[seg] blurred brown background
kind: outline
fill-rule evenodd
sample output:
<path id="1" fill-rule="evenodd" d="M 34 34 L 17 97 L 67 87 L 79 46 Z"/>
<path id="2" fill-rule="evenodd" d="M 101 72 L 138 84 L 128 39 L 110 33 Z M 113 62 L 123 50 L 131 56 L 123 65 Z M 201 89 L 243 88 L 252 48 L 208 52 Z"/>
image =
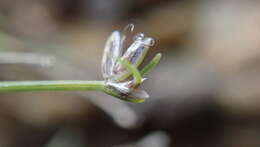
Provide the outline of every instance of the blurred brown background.
<path id="1" fill-rule="evenodd" d="M 0 63 L 1 69 L 0 76 L 1 80 L 101 80 L 100 64 L 104 45 L 107 38 L 113 30 L 122 30 L 128 23 L 134 23 L 136 27 L 135 32 L 142 32 L 156 39 L 156 45 L 149 51 L 148 60 L 158 52 L 162 52 L 163 56 L 162 60 L 156 69 L 150 73 L 144 87 L 152 97 L 142 104 L 132 104 L 118 100 L 102 93 L 94 92 L 54 92 L 0 93 L 0 147 L 171 147 L 260 147 L 260 141 L 260 43 L 260 2 L 256 0 L 221 0 L 217 1 L 203 0 L 0 0 Z"/>

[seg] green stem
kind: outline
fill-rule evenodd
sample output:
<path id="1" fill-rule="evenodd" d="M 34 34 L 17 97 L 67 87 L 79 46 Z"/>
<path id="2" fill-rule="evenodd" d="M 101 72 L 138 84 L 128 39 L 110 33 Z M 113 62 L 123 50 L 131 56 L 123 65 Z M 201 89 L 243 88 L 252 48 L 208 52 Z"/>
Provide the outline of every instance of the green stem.
<path id="1" fill-rule="evenodd" d="M 26 92 L 41 91 L 101 91 L 106 93 L 117 98 L 135 103 L 139 103 L 144 101 L 143 99 L 133 98 L 129 99 L 125 96 L 120 95 L 116 92 L 107 88 L 105 82 L 106 81 L 92 81 L 72 80 L 64 80 L 60 81 L 6 81 L 0 82 L 0 93 L 3 92 Z"/>
<path id="2" fill-rule="evenodd" d="M 104 91 L 105 87 L 105 82 L 103 81 L 78 81 L 74 80 L 72 81 L 8 81 L 0 82 L 0 92 L 13 92 L 32 91 L 77 91 L 84 91 L 89 90 L 100 91 Z"/>

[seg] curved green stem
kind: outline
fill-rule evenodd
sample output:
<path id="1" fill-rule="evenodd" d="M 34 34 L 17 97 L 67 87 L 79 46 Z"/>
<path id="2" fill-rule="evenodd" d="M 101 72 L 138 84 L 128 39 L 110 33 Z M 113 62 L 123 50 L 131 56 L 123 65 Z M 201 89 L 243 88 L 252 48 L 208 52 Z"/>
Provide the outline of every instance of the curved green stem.
<path id="1" fill-rule="evenodd" d="M 121 79 L 124 79 L 128 77 L 129 75 L 133 74 L 134 82 L 136 85 L 140 84 L 142 80 L 141 74 L 139 72 L 135 65 L 131 64 L 128 60 L 125 60 L 120 58 L 119 57 L 118 62 L 124 66 L 129 72 L 128 74 L 124 74 L 126 75 Z"/>
<path id="2" fill-rule="evenodd" d="M 103 81 L 80 81 L 74 80 L 72 81 L 8 81 L 0 82 L 0 92 L 13 92 L 32 91 L 77 91 L 82 91 L 89 90 L 100 91 L 104 91 L 105 87 L 105 82 Z"/>

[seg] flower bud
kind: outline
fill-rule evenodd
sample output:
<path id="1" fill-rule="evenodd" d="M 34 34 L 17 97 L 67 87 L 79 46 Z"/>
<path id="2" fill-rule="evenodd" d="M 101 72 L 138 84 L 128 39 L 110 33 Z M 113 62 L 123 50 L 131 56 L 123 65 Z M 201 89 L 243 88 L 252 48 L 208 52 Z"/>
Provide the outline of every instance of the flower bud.
<path id="1" fill-rule="evenodd" d="M 145 37 L 143 33 L 140 33 L 136 35 L 134 41 L 127 50 L 124 54 L 122 58 L 124 60 L 126 60 L 137 67 L 141 64 L 150 47 L 154 45 L 154 39 L 153 39 L 149 37 Z M 114 68 L 114 72 L 116 76 L 115 75 L 115 80 L 120 81 L 122 81 L 126 79 L 130 74 L 128 70 L 120 64 L 118 63 L 117 62 Z"/>

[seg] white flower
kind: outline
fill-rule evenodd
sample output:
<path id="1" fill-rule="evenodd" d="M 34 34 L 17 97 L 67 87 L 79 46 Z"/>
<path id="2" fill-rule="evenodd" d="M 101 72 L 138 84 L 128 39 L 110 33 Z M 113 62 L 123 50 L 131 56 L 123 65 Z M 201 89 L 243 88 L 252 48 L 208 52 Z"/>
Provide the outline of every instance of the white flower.
<path id="1" fill-rule="evenodd" d="M 124 97 L 136 99 L 144 99 L 150 96 L 143 90 L 138 89 L 139 85 L 146 79 L 143 77 L 140 83 L 136 83 L 132 74 L 120 61 L 127 61 L 136 68 L 141 64 L 146 54 L 150 47 L 154 45 L 154 41 L 151 37 L 147 37 L 142 33 L 138 33 L 134 38 L 133 42 L 123 54 L 123 44 L 125 40 L 126 36 L 118 31 L 113 31 L 106 43 L 102 60 L 102 74 L 105 80 L 108 91 L 112 91 L 116 93 L 120 98 Z M 131 31 L 132 31 L 134 26 L 129 24 L 128 29 L 130 25 Z"/>

